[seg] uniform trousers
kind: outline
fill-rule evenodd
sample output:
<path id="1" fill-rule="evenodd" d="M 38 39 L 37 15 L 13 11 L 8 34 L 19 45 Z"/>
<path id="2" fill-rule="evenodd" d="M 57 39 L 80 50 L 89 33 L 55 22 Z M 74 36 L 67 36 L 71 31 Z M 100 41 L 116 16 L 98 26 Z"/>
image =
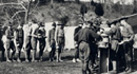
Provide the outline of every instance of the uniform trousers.
<path id="1" fill-rule="evenodd" d="M 6 58 L 9 59 L 9 54 L 10 52 L 9 51 L 11 48 L 13 52 L 12 53 L 11 59 L 12 57 L 12 60 L 14 56 L 15 58 L 15 53 L 16 51 L 14 41 L 12 39 L 8 39 L 7 37 L 6 43 L 5 41 L 4 46 L 5 50 Z"/>
<path id="2" fill-rule="evenodd" d="M 50 42 L 51 52 L 50 50 L 49 57 L 52 61 L 53 60 L 55 55 L 56 47 L 56 43 L 54 39 L 53 38 Z"/>
<path id="3" fill-rule="evenodd" d="M 132 41 L 130 42 L 125 42 L 123 45 L 123 47 L 125 55 L 126 67 L 126 68 L 130 68 L 131 70 L 131 66 L 132 58 L 133 57 L 132 54 L 133 45 L 132 47 L 133 43 Z"/>
<path id="4" fill-rule="evenodd" d="M 43 54 L 44 49 L 46 45 L 46 43 L 45 38 L 38 38 L 39 44 L 39 50 L 40 48 L 39 54 L 39 58 L 41 58 Z"/>
<path id="5" fill-rule="evenodd" d="M 64 38 L 62 37 L 58 37 L 58 42 L 57 40 L 58 45 L 58 49 L 57 52 L 59 53 L 63 52 L 64 46 Z"/>
<path id="6" fill-rule="evenodd" d="M 91 71 L 89 67 L 89 64 L 91 52 L 90 45 L 87 43 L 83 41 L 81 43 L 80 41 L 79 48 L 79 52 L 80 50 L 79 55 L 80 55 L 79 58 L 81 59 L 82 63 L 82 72 L 83 74 L 87 74 L 87 70 L 90 74 L 91 72 Z"/>
<path id="7" fill-rule="evenodd" d="M 18 44 L 17 49 L 20 50 L 21 50 L 21 49 L 23 45 L 23 37 L 21 37 L 17 39 L 16 42 Z"/>
<path id="8" fill-rule="evenodd" d="M 25 55 L 25 59 L 29 59 L 30 57 L 30 49 L 32 48 L 31 45 L 31 37 L 30 36 L 26 36 L 28 37 L 24 38 L 24 45 Z"/>

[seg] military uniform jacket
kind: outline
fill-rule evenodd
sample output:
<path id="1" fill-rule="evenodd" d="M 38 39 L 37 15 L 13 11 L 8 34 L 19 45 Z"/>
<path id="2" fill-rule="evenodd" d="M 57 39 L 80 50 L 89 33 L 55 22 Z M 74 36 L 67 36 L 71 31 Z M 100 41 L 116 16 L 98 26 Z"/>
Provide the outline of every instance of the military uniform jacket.
<path id="1" fill-rule="evenodd" d="M 50 44 L 51 40 L 55 40 L 55 29 L 51 29 L 49 32 L 49 42 Z"/>
<path id="2" fill-rule="evenodd" d="M 19 38 L 23 38 L 24 36 L 24 32 L 22 28 L 20 28 L 16 30 L 16 34 L 15 37 L 17 41 Z"/>
<path id="3" fill-rule="evenodd" d="M 38 38 L 45 38 L 46 36 L 45 37 L 46 33 L 46 29 L 45 31 L 44 27 L 39 27 L 37 30 L 37 34 Z"/>
<path id="4" fill-rule="evenodd" d="M 74 38 L 76 42 L 77 40 L 79 44 L 82 40 L 83 41 L 86 42 L 90 44 L 92 44 L 95 39 L 99 39 L 102 38 L 91 29 L 89 28 L 83 28 L 85 29 L 81 29 L 78 33 L 79 34 L 76 34 Z"/>
<path id="5" fill-rule="evenodd" d="M 61 28 L 57 29 L 57 31 L 56 38 L 58 43 L 58 38 L 62 38 L 63 43 L 65 40 L 65 38 L 64 29 L 59 29 Z"/>

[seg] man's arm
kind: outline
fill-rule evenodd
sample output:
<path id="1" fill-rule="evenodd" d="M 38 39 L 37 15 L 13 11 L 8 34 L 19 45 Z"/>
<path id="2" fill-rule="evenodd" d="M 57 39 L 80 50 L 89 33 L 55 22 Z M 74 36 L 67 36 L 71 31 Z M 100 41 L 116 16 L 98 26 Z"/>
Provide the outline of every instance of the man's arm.
<path id="1" fill-rule="evenodd" d="M 63 28 L 64 34 L 64 47 L 65 45 L 65 40 L 66 42 L 65 35 L 65 30 Z"/>
<path id="2" fill-rule="evenodd" d="M 50 29 L 48 36 L 48 40 L 50 44 L 51 38 L 51 30 Z"/>
<path id="3" fill-rule="evenodd" d="M 42 36 L 46 38 L 46 31 L 44 27 L 43 29 L 43 35 Z"/>
<path id="4" fill-rule="evenodd" d="M 58 28 L 55 33 L 55 39 L 58 45 L 58 38 L 59 28 Z"/>
<path id="5" fill-rule="evenodd" d="M 5 34 L 7 38 L 8 35 L 8 29 L 6 29 Z"/>
<path id="6" fill-rule="evenodd" d="M 104 31 L 105 34 L 110 35 L 111 35 L 116 32 L 116 28 L 112 28 L 108 31 Z"/>
<path id="7" fill-rule="evenodd" d="M 15 30 L 14 33 L 15 40 L 18 40 L 19 39 L 19 35 L 18 30 Z"/>
<path id="8" fill-rule="evenodd" d="M 81 31 L 80 31 L 74 35 L 74 40 L 77 41 L 78 41 L 78 36 Z"/>
<path id="9" fill-rule="evenodd" d="M 132 28 L 129 24 L 129 26 L 128 30 L 131 35 L 129 41 L 133 40 L 134 38 L 134 33 Z"/>
<path id="10" fill-rule="evenodd" d="M 96 39 L 99 40 L 103 39 L 102 38 L 101 36 L 94 32 L 94 31 L 91 30 L 89 31 L 91 36 Z"/>

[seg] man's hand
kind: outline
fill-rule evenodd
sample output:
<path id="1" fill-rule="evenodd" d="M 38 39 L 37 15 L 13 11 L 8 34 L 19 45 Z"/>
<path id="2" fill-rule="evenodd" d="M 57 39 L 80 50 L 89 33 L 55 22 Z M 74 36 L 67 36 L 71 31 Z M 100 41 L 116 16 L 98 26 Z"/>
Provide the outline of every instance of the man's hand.
<path id="1" fill-rule="evenodd" d="M 56 48 L 58 49 L 59 47 L 57 44 Z"/>
<path id="2" fill-rule="evenodd" d="M 124 40 L 120 42 L 119 45 L 121 45 L 125 43 L 125 42 L 129 42 L 131 40 Z"/>
<path id="3" fill-rule="evenodd" d="M 121 42 L 117 44 L 122 45 L 124 42 L 125 44 L 125 41 L 121 41 Z"/>
<path id="4" fill-rule="evenodd" d="M 16 45 L 19 46 L 19 44 Z"/>
<path id="5" fill-rule="evenodd" d="M 32 37 L 39 37 L 36 35 L 32 35 Z"/>

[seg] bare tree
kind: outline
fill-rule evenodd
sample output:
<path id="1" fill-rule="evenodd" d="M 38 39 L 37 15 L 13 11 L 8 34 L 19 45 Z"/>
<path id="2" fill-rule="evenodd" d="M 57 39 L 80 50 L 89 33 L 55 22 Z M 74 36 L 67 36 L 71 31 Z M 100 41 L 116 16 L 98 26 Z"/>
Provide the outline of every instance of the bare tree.
<path id="1" fill-rule="evenodd" d="M 5 21 L 14 20 L 20 17 L 22 18 L 23 17 L 24 18 L 24 22 L 28 22 L 26 21 L 28 20 L 31 9 L 32 6 L 31 5 L 33 1 L 36 1 L 34 0 L 27 0 L 29 1 L 24 3 L 24 1 L 22 0 L 15 0 L 17 1 L 13 0 L 15 1 L 13 2 L 10 0 L 5 3 L 4 1 L 3 3 L 3 0 L 0 1 L 0 6 L 2 9 L 0 13 L 3 11 L 3 13 L 4 11 L 7 17 L 8 18 L 4 20 L 7 20 Z M 12 12 L 14 11 L 15 12 L 11 15 L 12 14 L 7 12 L 9 9 L 11 13 Z M 38 3 L 33 7 L 36 8 L 37 8 Z M 20 16 L 20 14 L 22 14 L 23 12 L 24 16 Z M 2 17 L 2 14 L 0 18 L 4 19 L 2 18 L 5 17 L 5 16 Z M 7 9 L 6 12 L 3 10 Z M 12 16 L 9 16 L 10 15 Z"/>

